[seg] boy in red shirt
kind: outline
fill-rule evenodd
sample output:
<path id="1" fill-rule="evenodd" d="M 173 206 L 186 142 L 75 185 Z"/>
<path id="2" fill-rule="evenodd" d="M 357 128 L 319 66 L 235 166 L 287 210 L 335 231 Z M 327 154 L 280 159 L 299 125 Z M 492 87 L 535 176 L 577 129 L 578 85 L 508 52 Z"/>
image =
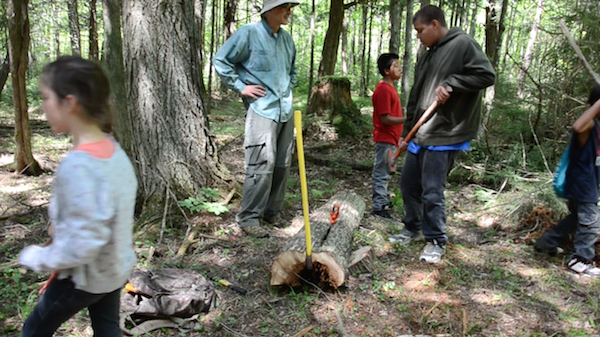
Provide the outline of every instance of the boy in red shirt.
<path id="1" fill-rule="evenodd" d="M 403 130 L 403 125 L 406 119 L 402 114 L 402 109 L 399 96 L 393 82 L 400 79 L 402 75 L 398 54 L 388 53 L 380 56 L 378 60 L 378 68 L 383 78 L 378 84 L 372 96 L 372 101 L 374 109 L 373 114 L 373 121 L 374 129 L 373 134 L 375 145 L 375 158 L 372 179 L 372 188 L 373 192 L 372 201 L 373 214 L 386 218 L 392 219 L 388 211 L 390 202 L 387 188 L 390 178 L 384 159 L 388 149 L 390 149 L 395 152 L 401 135 Z"/>

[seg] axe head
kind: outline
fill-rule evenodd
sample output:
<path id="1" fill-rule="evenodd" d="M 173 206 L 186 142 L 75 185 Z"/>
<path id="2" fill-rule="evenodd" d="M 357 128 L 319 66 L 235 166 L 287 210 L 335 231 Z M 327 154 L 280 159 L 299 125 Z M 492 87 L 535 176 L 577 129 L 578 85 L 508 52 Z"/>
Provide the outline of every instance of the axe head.
<path id="1" fill-rule="evenodd" d="M 385 153 L 384 158 L 384 162 L 387 172 L 391 175 L 396 173 L 396 167 L 395 163 L 397 158 L 395 155 L 396 151 L 392 148 L 388 148 Z"/>

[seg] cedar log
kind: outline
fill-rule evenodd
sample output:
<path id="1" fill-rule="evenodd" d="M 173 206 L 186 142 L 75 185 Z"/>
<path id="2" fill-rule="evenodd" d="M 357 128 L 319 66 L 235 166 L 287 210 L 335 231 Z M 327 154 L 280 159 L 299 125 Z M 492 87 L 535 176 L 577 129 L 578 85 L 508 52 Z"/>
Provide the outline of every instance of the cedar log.
<path id="1" fill-rule="evenodd" d="M 313 246 L 312 250 L 313 272 L 312 277 L 318 278 L 320 284 L 327 284 L 335 289 L 343 284 L 347 274 L 353 239 L 353 234 L 360 224 L 365 208 L 365 202 L 354 192 L 343 191 L 336 194 L 324 205 L 310 213 L 311 238 Z M 271 278 L 270 282 L 271 286 L 284 285 L 298 286 L 301 284 L 298 275 L 305 271 L 306 251 L 305 231 L 301 230 L 289 240 L 283 250 L 275 259 L 271 268 Z M 330 214 L 335 204 L 339 205 L 339 216 L 336 223 L 330 228 Z"/>

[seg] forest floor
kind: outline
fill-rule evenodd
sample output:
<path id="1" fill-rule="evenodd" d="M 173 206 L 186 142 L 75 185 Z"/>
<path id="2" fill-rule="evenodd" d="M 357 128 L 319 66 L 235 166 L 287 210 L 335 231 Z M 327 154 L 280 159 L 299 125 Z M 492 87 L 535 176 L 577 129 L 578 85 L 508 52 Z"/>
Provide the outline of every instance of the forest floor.
<path id="1" fill-rule="evenodd" d="M 317 156 L 335 164 L 324 166 L 310 161 L 306 163 L 311 209 L 319 207 L 338 191 L 352 190 L 364 199 L 367 209 L 353 240 L 356 247 L 370 245 L 377 256 L 373 272 L 349 275 L 344 286 L 335 291 L 322 290 L 310 284 L 297 288 L 269 286 L 270 266 L 288 238 L 285 231 L 273 229 L 271 238 L 261 239 L 243 237 L 239 246 L 205 237 L 190 247 L 183 261 L 176 261 L 175 255 L 183 240 L 186 226 L 177 211 L 167 216 L 163 243 L 156 245 L 163 216 L 138 222 L 135 245 L 138 256 L 138 268 L 179 267 L 219 276 L 249 291 L 245 297 L 217 284 L 218 305 L 203 317 L 194 331 L 156 330 L 146 336 L 300 336 L 301 329 L 311 329 L 302 336 L 398 336 L 411 335 L 466 336 L 600 336 L 600 282 L 568 272 L 564 266 L 566 257 L 562 255 L 551 258 L 533 253 L 531 239 L 557 220 L 564 208 L 552 195 L 549 173 L 514 172 L 505 175 L 469 160 L 469 153 L 460 156 L 450 177 L 446 195 L 449 243 L 448 252 L 439 265 L 429 265 L 417 261 L 424 244 L 418 242 L 405 247 L 388 244 L 388 237 L 401 231 L 402 202 L 399 196 L 393 196 L 395 221 L 390 221 L 370 215 L 371 194 L 370 171 L 353 169 L 346 164 L 353 161 L 367 167 L 372 163 L 373 149 L 371 135 L 351 140 L 339 140 L 329 123 L 314 119 L 306 132 L 305 148 L 309 149 L 327 143 L 333 146 L 321 147 Z M 68 136 L 52 134 L 39 109 L 32 109 L 30 116 L 34 154 L 48 173 L 37 178 L 0 170 L 0 266 L 12 261 L 24 246 L 47 242 L 47 208 L 54 170 L 71 146 Z M 18 336 L 24 320 L 38 300 L 37 290 L 48 276 L 29 272 L 23 275 L 15 266 L 0 270 L 0 333 L 5 336 Z M 220 157 L 237 179 L 243 181 L 243 138 L 244 114 L 238 102 L 217 102 L 210 117 Z M 7 107 L 0 110 L 0 166 L 12 162 L 14 150 L 12 113 Z M 289 223 L 302 211 L 298 167 L 293 164 L 281 221 Z M 228 225 L 234 223 L 240 198 L 231 201 L 229 212 L 206 218 L 201 231 L 207 236 L 222 236 Z M 93 336 L 87 314 L 82 312 L 60 327 L 57 336 Z M 148 253 L 153 245 L 156 251 L 149 262 Z M 390 187 L 394 191 L 399 177 L 394 177 Z"/>

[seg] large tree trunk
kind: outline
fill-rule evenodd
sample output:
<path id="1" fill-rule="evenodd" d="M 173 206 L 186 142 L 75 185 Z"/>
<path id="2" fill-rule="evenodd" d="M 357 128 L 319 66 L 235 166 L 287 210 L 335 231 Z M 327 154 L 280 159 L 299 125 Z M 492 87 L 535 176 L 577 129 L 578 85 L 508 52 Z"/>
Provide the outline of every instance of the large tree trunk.
<path id="1" fill-rule="evenodd" d="M 6 56 L 2 62 L 2 64 L 0 68 L 0 98 L 7 80 L 10 73 L 10 53 L 11 52 L 7 51 Z"/>
<path id="2" fill-rule="evenodd" d="M 80 29 L 79 25 L 78 10 L 77 0 L 67 0 L 68 14 L 69 24 L 69 28 L 71 39 L 71 47 L 72 55 L 81 55 Z"/>
<path id="3" fill-rule="evenodd" d="M 305 231 L 302 230 L 289 240 L 281 253 L 277 256 L 272 265 L 270 282 L 271 286 L 286 285 L 299 286 L 301 282 L 298 276 L 304 274 L 304 278 L 315 279 L 320 286 L 327 285 L 336 289 L 343 284 L 347 275 L 349 266 L 353 240 L 353 234 L 360 224 L 365 208 L 365 204 L 361 197 L 352 192 L 339 192 L 324 205 L 311 213 L 310 218 L 312 249 L 312 259 L 313 267 L 312 274 L 305 270 L 306 254 L 306 248 Z M 339 206 L 339 215 L 335 224 L 331 225 L 331 213 L 335 205 Z"/>
<path id="4" fill-rule="evenodd" d="M 405 38 L 404 40 L 405 44 L 404 49 L 403 66 L 402 85 L 401 89 L 402 99 L 405 105 L 408 101 L 410 90 L 410 76 L 412 60 L 412 34 L 413 26 L 412 22 L 413 10 L 413 0 L 407 0 L 407 11 L 405 33 Z"/>
<path id="5" fill-rule="evenodd" d="M 519 98 L 523 98 L 524 94 L 523 90 L 526 74 L 524 73 L 528 70 L 531 63 L 532 56 L 536 41 L 544 5 L 544 0 L 538 0 L 536 12 L 534 20 L 530 34 L 528 44 L 525 53 L 523 57 L 523 64 L 521 69 L 520 69 L 517 77 L 518 95 Z"/>
<path id="6" fill-rule="evenodd" d="M 122 0 L 103 0 L 103 20 L 104 32 L 103 51 L 101 63 L 108 76 L 111 88 L 111 106 L 114 112 L 113 125 L 114 133 L 121 146 L 130 157 L 133 155 L 133 135 L 131 132 L 134 123 L 129 113 L 127 103 L 127 96 L 125 84 L 125 73 L 123 59 L 123 44 L 121 30 L 121 17 Z"/>
<path id="7" fill-rule="evenodd" d="M 314 114 L 321 115 L 326 111 L 342 111 L 352 104 L 351 91 L 351 84 L 348 78 L 340 77 L 331 77 L 329 78 L 323 79 L 314 86 L 311 92 L 307 109 L 307 114 Z"/>
<path id="8" fill-rule="evenodd" d="M 391 23 L 390 35 L 389 52 L 398 54 L 400 49 L 400 38 L 401 16 L 401 9 L 400 0 L 390 0 L 390 25 Z"/>
<path id="9" fill-rule="evenodd" d="M 28 106 L 26 91 L 26 72 L 28 65 L 28 50 L 30 38 L 29 34 L 30 30 L 28 12 L 28 0 L 10 0 L 8 6 L 9 49 L 10 53 L 10 65 L 13 93 L 13 103 L 15 115 L 15 133 L 16 149 L 14 158 L 14 162 L 11 168 L 20 173 L 24 173 L 28 175 L 38 175 L 42 173 L 42 170 L 37 162 L 33 157 L 31 143 L 31 134 L 29 125 Z"/>
<path id="10" fill-rule="evenodd" d="M 204 34 L 205 30 L 204 25 L 204 21 L 206 10 L 208 0 L 194 0 L 194 30 L 197 34 L 196 39 L 198 48 L 196 50 L 199 61 L 198 65 L 194 65 L 198 73 L 198 77 L 200 80 L 200 84 L 199 82 L 201 92 L 202 92 L 206 98 L 206 88 L 204 84 L 204 78 L 203 74 L 205 62 L 204 45 Z M 210 113 L 209 109 L 208 104 L 205 104 L 207 113 Z"/>
<path id="11" fill-rule="evenodd" d="M 96 6 L 97 0 L 90 0 L 89 35 L 89 60 L 99 60 L 98 41 L 97 17 L 97 11 Z"/>
<path id="12" fill-rule="evenodd" d="M 236 30 L 235 17 L 237 9 L 237 0 L 226 0 L 224 7 L 224 23 L 223 27 L 224 31 L 224 41 L 231 37 Z"/>
<path id="13" fill-rule="evenodd" d="M 203 94 L 199 89 L 200 80 L 193 65 L 198 63 L 196 40 L 193 33 L 194 2 L 157 2 L 153 0 L 124 1 L 123 9 L 124 53 L 128 106 L 132 120 L 136 120 L 131 131 L 134 151 L 132 161 L 138 172 L 140 197 L 150 206 L 155 206 L 163 201 L 166 186 L 174 193 L 177 200 L 196 195 L 200 188 L 213 185 L 221 179 L 232 179 L 227 170 L 219 161 L 210 133 Z"/>
<path id="14" fill-rule="evenodd" d="M 344 0 L 331 0 L 329 15 L 329 24 L 324 41 L 322 59 L 319 68 L 318 76 L 321 77 L 334 74 L 337 57 L 339 41 L 344 17 Z"/>

